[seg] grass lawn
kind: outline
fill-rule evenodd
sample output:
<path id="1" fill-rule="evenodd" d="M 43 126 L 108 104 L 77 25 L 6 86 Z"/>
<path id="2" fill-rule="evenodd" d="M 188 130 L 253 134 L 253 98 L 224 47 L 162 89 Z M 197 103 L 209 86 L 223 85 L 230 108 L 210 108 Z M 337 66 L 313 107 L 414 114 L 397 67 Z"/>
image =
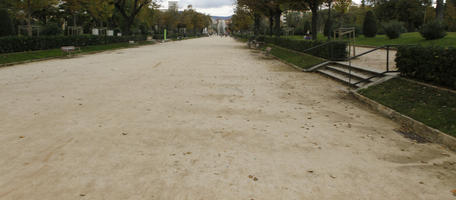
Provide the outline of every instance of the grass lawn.
<path id="1" fill-rule="evenodd" d="M 431 87 L 426 86 L 400 78 L 396 78 L 364 90 L 360 91 L 361 94 L 380 103 L 429 126 L 437 129 L 456 137 L 456 93 Z"/>
<path id="2" fill-rule="evenodd" d="M 390 40 L 386 35 L 378 35 L 373 38 L 368 38 L 363 36 L 365 35 L 361 35 L 356 38 L 356 45 L 377 46 L 381 46 L 389 44 L 400 45 L 412 45 L 417 44 L 427 46 L 433 45 L 447 47 L 456 47 L 456 32 L 448 32 L 446 37 L 436 40 L 426 40 L 417 32 L 413 32 L 409 33 L 405 33 L 401 34 L 400 38 Z M 304 36 L 283 36 L 291 39 L 304 40 Z M 319 40 L 326 40 L 326 38 L 323 34 L 319 34 L 318 37 Z"/>
<path id="3" fill-rule="evenodd" d="M 448 32 L 446 37 L 441 39 L 433 40 L 426 40 L 417 32 L 413 32 L 411 33 L 407 33 L 401 34 L 400 38 L 389 40 L 386 35 L 378 35 L 373 38 L 367 38 L 362 35 L 355 39 L 357 45 L 380 46 L 388 44 L 396 44 L 400 45 L 411 44 L 418 44 L 426 46 L 435 45 L 435 46 L 452 47 L 456 47 L 456 32 Z"/>
<path id="4" fill-rule="evenodd" d="M 0 54 L 0 64 L 7 64 L 20 62 L 27 61 L 43 59 L 48 58 L 63 57 L 67 55 L 59 49 L 51 49 L 49 50 L 34 51 L 28 52 L 24 52 L 5 54 Z M 100 45 L 81 47 L 81 51 L 74 54 L 76 54 L 96 52 L 108 50 L 112 50 L 121 48 L 125 48 L 142 45 L 153 44 L 152 42 L 143 41 L 133 45 L 128 43 L 119 43 L 104 45 Z"/>
<path id="5" fill-rule="evenodd" d="M 276 45 L 267 45 L 272 48 L 271 53 L 273 55 L 285 61 L 293 64 L 301 68 L 306 69 L 326 61 L 324 59 L 313 56 L 308 54 L 300 53 L 275 46 Z"/>

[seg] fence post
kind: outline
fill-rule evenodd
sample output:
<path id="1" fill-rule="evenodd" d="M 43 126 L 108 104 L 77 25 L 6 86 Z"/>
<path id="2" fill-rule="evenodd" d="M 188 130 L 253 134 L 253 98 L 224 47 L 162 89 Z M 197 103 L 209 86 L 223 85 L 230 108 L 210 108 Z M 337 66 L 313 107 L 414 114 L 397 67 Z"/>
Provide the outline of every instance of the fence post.
<path id="1" fill-rule="evenodd" d="M 391 46 L 387 45 L 387 57 L 386 61 L 387 61 L 386 65 L 387 69 L 387 72 L 389 72 L 389 51 L 390 47 Z"/>

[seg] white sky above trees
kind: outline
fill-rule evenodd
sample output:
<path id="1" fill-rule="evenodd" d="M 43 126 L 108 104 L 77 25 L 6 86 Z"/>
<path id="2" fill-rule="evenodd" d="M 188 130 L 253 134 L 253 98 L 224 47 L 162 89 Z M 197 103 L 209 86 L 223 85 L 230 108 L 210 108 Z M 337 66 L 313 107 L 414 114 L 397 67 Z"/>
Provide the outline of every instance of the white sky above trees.
<path id="1" fill-rule="evenodd" d="M 179 0 L 179 10 L 187 8 L 187 6 L 191 4 L 195 10 L 202 13 L 209 14 L 212 16 L 229 16 L 233 14 L 234 10 L 234 6 L 235 0 Z M 159 2 L 162 6 L 162 8 L 167 8 L 168 6 L 168 0 L 158 0 Z M 352 0 L 356 3 L 360 3 L 361 0 Z"/>

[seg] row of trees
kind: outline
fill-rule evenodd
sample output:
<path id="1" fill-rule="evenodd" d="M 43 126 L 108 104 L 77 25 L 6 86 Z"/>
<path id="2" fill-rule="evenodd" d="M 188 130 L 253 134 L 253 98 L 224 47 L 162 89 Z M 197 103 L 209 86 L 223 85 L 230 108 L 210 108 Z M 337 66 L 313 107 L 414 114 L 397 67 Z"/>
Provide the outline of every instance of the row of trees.
<path id="1" fill-rule="evenodd" d="M 209 26 L 210 22 L 209 16 L 197 12 L 190 7 L 183 12 L 177 12 L 176 10 L 160 11 L 157 0 L 0 0 L 0 15 L 7 15 L 0 19 L 0 24 L 13 24 L 9 31 L 4 30 L 0 32 L 0 36 L 5 35 L 10 35 L 18 31 L 17 27 L 21 25 L 26 26 L 26 31 L 29 36 L 33 36 L 33 25 L 42 25 L 40 26 L 54 25 L 54 27 L 60 27 L 64 24 L 67 26 L 84 27 L 85 32 L 89 32 L 92 27 L 107 27 L 111 29 L 115 29 L 127 35 L 139 33 L 145 34 L 152 32 L 160 32 L 167 27 L 171 32 L 179 28 L 185 28 L 193 32 L 201 31 L 205 27 Z"/>
<path id="2" fill-rule="evenodd" d="M 267 25 L 269 34 L 273 34 L 280 35 L 284 30 L 279 28 L 291 28 L 301 34 L 308 32 L 312 33 L 312 38 L 316 40 L 318 32 L 324 32 L 327 36 L 335 27 L 356 27 L 358 34 L 362 32 L 364 19 L 368 11 L 371 11 L 374 18 L 377 23 L 366 26 L 374 26 L 381 32 L 385 32 L 382 25 L 392 21 L 398 21 L 402 24 L 406 31 L 416 31 L 422 27 L 427 23 L 436 19 L 445 23 L 448 31 L 456 31 L 456 0 L 437 1 L 437 8 L 433 7 L 432 0 L 363 0 L 361 5 L 354 5 L 351 0 L 237 0 L 237 6 L 233 20 L 232 29 L 236 31 L 253 31 L 255 34 L 264 33 L 264 27 Z M 286 24 L 281 23 L 280 17 L 285 12 Z"/>

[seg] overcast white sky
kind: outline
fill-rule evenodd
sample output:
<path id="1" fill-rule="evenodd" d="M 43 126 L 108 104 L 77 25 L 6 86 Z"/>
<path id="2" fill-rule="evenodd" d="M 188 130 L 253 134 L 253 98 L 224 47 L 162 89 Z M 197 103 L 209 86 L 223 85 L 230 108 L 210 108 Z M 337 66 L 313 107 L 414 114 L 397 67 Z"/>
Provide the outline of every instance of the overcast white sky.
<path id="1" fill-rule="evenodd" d="M 235 0 L 179 0 L 179 8 L 182 9 L 186 8 L 190 3 L 193 7 L 193 8 L 200 12 L 207 14 L 209 14 L 212 16 L 230 16 L 233 14 L 234 10 L 234 6 Z M 168 0 L 158 0 L 164 9 L 168 7 Z M 358 3 L 362 0 L 353 0 L 354 2 Z"/>
<path id="2" fill-rule="evenodd" d="M 234 6 L 235 0 L 179 0 L 179 8 L 182 9 L 187 8 L 187 6 L 191 4 L 195 10 L 202 13 L 209 14 L 212 16 L 230 16 L 233 14 L 234 10 Z M 168 6 L 168 0 L 158 0 L 160 4 L 161 4 L 163 8 L 167 8 Z"/>

